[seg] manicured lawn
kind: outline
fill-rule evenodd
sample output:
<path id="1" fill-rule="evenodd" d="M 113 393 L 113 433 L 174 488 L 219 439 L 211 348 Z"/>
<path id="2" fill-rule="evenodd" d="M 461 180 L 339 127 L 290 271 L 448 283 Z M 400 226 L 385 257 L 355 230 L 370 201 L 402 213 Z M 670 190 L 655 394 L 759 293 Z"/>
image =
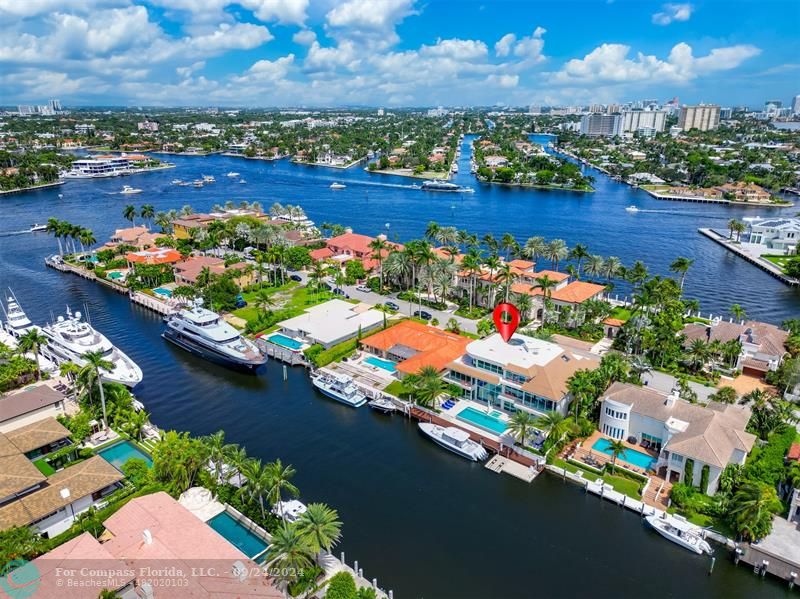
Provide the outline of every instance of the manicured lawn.
<path id="1" fill-rule="evenodd" d="M 399 398 L 404 398 L 408 395 L 408 391 L 401 381 L 397 380 L 399 381 L 394 381 L 387 386 L 384 391 Z"/>
<path id="2" fill-rule="evenodd" d="M 796 256 L 776 255 L 761 255 L 761 258 L 765 259 L 779 267 L 783 271 L 784 271 L 790 259 L 794 258 Z"/>
<path id="3" fill-rule="evenodd" d="M 610 314 L 610 317 L 625 321 L 629 320 L 632 316 L 632 313 L 630 309 L 619 306 L 613 309 Z"/>
<path id="4" fill-rule="evenodd" d="M 641 500 L 641 496 L 639 492 L 639 487 L 642 483 L 625 477 L 612 475 L 605 472 L 602 477 L 605 482 L 611 485 L 617 491 L 637 500 Z M 566 462 L 559 458 L 553 459 L 553 464 L 559 468 L 563 468 L 566 466 L 567 471 L 575 473 L 582 470 L 584 479 L 592 482 L 596 480 L 599 475 L 587 469 L 582 468 L 571 463 Z"/>
<path id="5" fill-rule="evenodd" d="M 291 318 L 300 314 L 307 308 L 324 302 L 334 298 L 339 297 L 328 291 L 318 292 L 307 287 L 301 286 L 296 281 L 291 281 L 279 287 L 265 287 L 264 289 L 274 300 L 275 305 L 268 308 L 275 313 L 279 313 L 280 320 Z M 248 302 L 248 306 L 232 311 L 233 315 L 241 318 L 248 322 L 255 322 L 263 310 L 255 305 L 258 292 L 247 292 L 241 295 Z"/>
<path id="6" fill-rule="evenodd" d="M 43 458 L 33 462 L 34 466 L 45 476 L 49 477 L 55 473 L 55 471 L 46 460 Z"/>

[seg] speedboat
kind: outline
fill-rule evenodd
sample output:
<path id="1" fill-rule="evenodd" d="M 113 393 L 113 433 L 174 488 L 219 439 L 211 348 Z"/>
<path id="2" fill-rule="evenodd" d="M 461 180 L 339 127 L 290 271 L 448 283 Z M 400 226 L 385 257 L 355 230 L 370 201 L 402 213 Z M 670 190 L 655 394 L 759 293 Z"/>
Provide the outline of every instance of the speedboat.
<path id="1" fill-rule="evenodd" d="M 708 553 L 709 554 L 713 553 L 712 549 L 709 543 L 698 535 L 693 528 L 688 522 L 674 516 L 666 518 L 654 514 L 645 517 L 645 521 L 657 532 L 662 536 L 676 544 L 698 554 Z"/>
<path id="2" fill-rule="evenodd" d="M 231 171 L 226 174 L 227 177 L 234 178 L 239 177 L 239 174 L 240 173 Z"/>
<path id="3" fill-rule="evenodd" d="M 222 365 L 253 372 L 267 362 L 267 356 L 253 342 L 242 337 L 238 331 L 225 321 L 216 313 L 203 307 L 203 299 L 197 299 L 165 319 L 166 326 L 162 337 L 189 352 Z"/>
<path id="4" fill-rule="evenodd" d="M 194 187 L 201 188 L 205 185 L 204 184 L 202 180 L 196 180 L 192 182 L 192 184 Z"/>
<path id="5" fill-rule="evenodd" d="M 346 185 L 336 182 L 335 182 L 330 185 L 330 189 L 337 190 L 346 188 Z"/>
<path id="6" fill-rule="evenodd" d="M 384 413 L 389 413 L 397 410 L 397 406 L 395 405 L 393 401 L 387 398 L 378 398 L 369 402 L 369 407 Z"/>
<path id="7" fill-rule="evenodd" d="M 65 317 L 60 315 L 56 321 L 41 328 L 41 332 L 49 341 L 42 351 L 44 355 L 58 364 L 69 361 L 82 367 L 87 363 L 83 356 L 89 352 L 101 352 L 103 359 L 114 365 L 110 371 L 101 370 L 101 377 L 104 381 L 120 383 L 129 387 L 137 385 L 143 378 L 142 372 L 138 365 L 86 321 L 81 320 L 81 313 L 77 311 L 73 314 L 68 306 Z"/>
<path id="8" fill-rule="evenodd" d="M 41 224 L 35 223 L 30 227 L 29 231 L 33 233 L 33 232 L 37 232 L 46 231 L 47 229 L 47 225 L 45 224 Z"/>
<path id="9" fill-rule="evenodd" d="M 119 193 L 121 194 L 128 195 L 138 194 L 142 192 L 142 189 L 134 188 L 133 187 L 128 185 L 124 185 L 122 189 Z"/>
<path id="10" fill-rule="evenodd" d="M 27 316 L 12 293 L 7 299 L 5 307 L 0 304 L 5 316 L 5 322 L 2 328 L 11 338 L 18 339 L 30 330 L 36 328 Z"/>
<path id="11" fill-rule="evenodd" d="M 173 179 L 171 183 L 174 185 L 180 185 L 184 182 L 180 179 Z"/>
<path id="12" fill-rule="evenodd" d="M 421 188 L 424 191 L 449 192 L 474 192 L 474 189 L 467 187 L 444 181 L 431 180 L 433 181 L 426 181 L 422 183 Z"/>
<path id="13" fill-rule="evenodd" d="M 271 511 L 275 515 L 285 520 L 290 523 L 298 521 L 307 510 L 307 506 L 299 500 L 294 499 L 292 500 L 276 502 Z"/>
<path id="14" fill-rule="evenodd" d="M 625 208 L 626 211 L 634 213 L 639 211 L 639 208 L 634 205 L 631 205 Z"/>
<path id="15" fill-rule="evenodd" d="M 346 405 L 353 407 L 360 407 L 367 403 L 367 399 L 349 376 L 328 371 L 321 371 L 311 375 L 312 384 L 322 393 L 328 397 Z"/>
<path id="16" fill-rule="evenodd" d="M 467 432 L 457 427 L 444 427 L 431 423 L 422 422 L 418 424 L 421 431 L 439 445 L 467 459 L 474 461 L 479 461 L 487 458 L 488 454 L 487 450 L 476 442 L 471 440 Z"/>
<path id="17" fill-rule="evenodd" d="M 202 175 L 202 180 L 206 183 L 211 183 L 215 182 L 215 180 L 214 176 L 206 175 Z"/>
<path id="18" fill-rule="evenodd" d="M 246 180 L 245 179 L 241 179 L 237 182 L 240 184 L 246 184 Z"/>

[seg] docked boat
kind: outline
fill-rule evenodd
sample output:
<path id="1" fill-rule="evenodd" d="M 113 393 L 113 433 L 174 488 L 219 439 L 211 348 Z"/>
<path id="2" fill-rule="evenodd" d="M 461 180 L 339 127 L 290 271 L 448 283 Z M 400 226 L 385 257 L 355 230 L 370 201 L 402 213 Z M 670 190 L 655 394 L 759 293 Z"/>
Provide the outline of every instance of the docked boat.
<path id="1" fill-rule="evenodd" d="M 100 352 L 105 360 L 114 365 L 111 370 L 102 372 L 103 381 L 120 383 L 129 387 L 137 385 L 143 378 L 142 371 L 136 363 L 114 345 L 103 335 L 92 327 L 87 321 L 83 320 L 80 312 L 73 312 L 67 306 L 66 317 L 60 315 L 56 321 L 41 328 L 42 334 L 48 339 L 48 343 L 42 350 L 43 355 L 59 364 L 69 361 L 81 366 L 87 364 L 83 356 L 89 352 Z"/>
<path id="2" fill-rule="evenodd" d="M 36 328 L 27 316 L 12 293 L 7 299 L 5 306 L 0 305 L 6 318 L 2 328 L 10 338 L 17 339 L 21 337 L 31 329 Z"/>
<path id="3" fill-rule="evenodd" d="M 634 213 L 639 211 L 639 208 L 634 205 L 631 205 L 625 208 L 626 211 Z"/>
<path id="4" fill-rule="evenodd" d="M 476 442 L 471 440 L 468 433 L 462 429 L 455 427 L 444 427 L 431 423 L 422 422 L 418 424 L 421 431 L 439 445 L 467 459 L 474 461 L 479 461 L 487 458 L 488 454 L 487 450 Z"/>
<path id="5" fill-rule="evenodd" d="M 231 171 L 226 174 L 227 177 L 234 178 L 239 177 L 239 174 L 240 173 Z"/>
<path id="6" fill-rule="evenodd" d="M 706 553 L 711 554 L 713 551 L 709 543 L 698 535 L 687 522 L 681 520 L 671 516 L 666 519 L 655 514 L 645 517 L 645 521 L 657 532 L 662 536 L 672 542 L 698 554 Z"/>
<path id="7" fill-rule="evenodd" d="M 36 223 L 31 226 L 29 230 L 31 233 L 35 232 L 39 232 L 46 231 L 47 229 L 47 225 L 45 224 L 40 224 Z"/>
<path id="8" fill-rule="evenodd" d="M 165 319 L 166 326 L 162 337 L 189 352 L 219 364 L 252 372 L 267 362 L 267 355 L 261 352 L 254 343 L 242 337 L 238 331 L 222 319 L 220 315 L 204 307 L 202 299 L 198 299 Z"/>
<path id="9" fill-rule="evenodd" d="M 379 398 L 373 400 L 368 403 L 369 407 L 384 413 L 390 413 L 396 411 L 397 407 L 391 399 L 385 398 Z"/>
<path id="10" fill-rule="evenodd" d="M 422 183 L 421 188 L 424 191 L 447 192 L 470 192 L 475 191 L 471 188 L 444 181 L 432 180 L 430 181 L 426 181 Z"/>
<path id="11" fill-rule="evenodd" d="M 330 185 L 330 189 L 336 190 L 345 189 L 346 185 L 336 182 L 335 182 Z"/>
<path id="12" fill-rule="evenodd" d="M 128 185 L 124 185 L 122 189 L 119 193 L 125 195 L 129 195 L 138 194 L 142 192 L 142 189 L 136 188 L 133 187 Z"/>
<path id="13" fill-rule="evenodd" d="M 322 393 L 330 398 L 352 407 L 360 407 L 367 403 L 365 395 L 360 391 L 351 378 L 347 375 L 324 371 L 311 375 L 312 384 Z"/>

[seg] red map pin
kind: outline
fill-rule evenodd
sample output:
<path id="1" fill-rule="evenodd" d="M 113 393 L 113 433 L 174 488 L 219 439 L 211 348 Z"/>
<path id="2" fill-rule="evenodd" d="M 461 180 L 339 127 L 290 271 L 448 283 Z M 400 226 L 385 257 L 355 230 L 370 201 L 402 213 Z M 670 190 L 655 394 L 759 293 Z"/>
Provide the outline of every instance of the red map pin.
<path id="1" fill-rule="evenodd" d="M 516 330 L 520 322 L 520 314 L 517 308 L 512 304 L 504 302 L 498 304 L 493 311 L 493 320 L 499 333 L 500 333 L 505 342 L 508 342 Z"/>

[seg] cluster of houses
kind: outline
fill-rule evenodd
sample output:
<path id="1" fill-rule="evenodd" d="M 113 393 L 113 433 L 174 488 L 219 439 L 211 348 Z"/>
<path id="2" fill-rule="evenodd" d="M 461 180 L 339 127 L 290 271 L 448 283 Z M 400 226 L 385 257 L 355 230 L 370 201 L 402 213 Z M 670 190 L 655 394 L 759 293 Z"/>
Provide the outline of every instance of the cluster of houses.
<path id="1" fill-rule="evenodd" d="M 724 201 L 740 202 L 756 204 L 770 204 L 773 199 L 771 194 L 759 185 L 752 183 L 736 182 L 709 188 L 680 186 L 665 186 L 654 188 L 650 190 L 656 197 L 660 197 L 691 200 Z"/>

